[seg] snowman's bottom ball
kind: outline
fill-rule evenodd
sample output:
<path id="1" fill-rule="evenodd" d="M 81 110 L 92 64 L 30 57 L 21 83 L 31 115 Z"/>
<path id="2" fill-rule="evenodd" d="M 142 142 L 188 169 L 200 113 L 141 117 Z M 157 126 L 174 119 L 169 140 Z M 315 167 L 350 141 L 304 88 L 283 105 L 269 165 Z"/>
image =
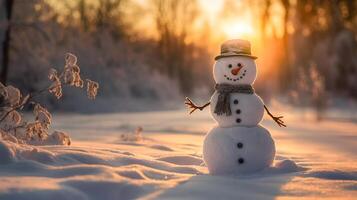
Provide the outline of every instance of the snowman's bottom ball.
<path id="1" fill-rule="evenodd" d="M 221 127 L 216 127 L 209 131 L 204 140 L 203 149 L 203 158 L 205 163 L 209 170 L 210 174 L 228 174 L 232 173 L 241 174 L 247 174 L 256 172 L 268 167 L 273 163 L 275 155 L 275 147 L 274 142 L 268 130 L 259 125 L 252 127 L 229 127 L 225 128 Z"/>

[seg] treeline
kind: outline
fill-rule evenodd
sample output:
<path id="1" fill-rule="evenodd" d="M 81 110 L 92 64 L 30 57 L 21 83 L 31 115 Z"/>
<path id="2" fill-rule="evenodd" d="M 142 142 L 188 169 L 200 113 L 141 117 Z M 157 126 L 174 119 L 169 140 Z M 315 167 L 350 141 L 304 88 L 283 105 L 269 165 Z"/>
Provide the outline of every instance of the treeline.
<path id="1" fill-rule="evenodd" d="M 1 32 L 6 32 L 6 29 L 11 28 L 9 47 L 2 50 L 7 51 L 9 58 L 6 72 L 2 72 L 3 81 L 15 82 L 23 89 L 30 91 L 42 84 L 40 78 L 53 63 L 59 63 L 61 58 L 55 58 L 65 51 L 73 51 L 83 60 L 83 64 L 92 69 L 94 76 L 100 76 L 105 81 L 112 80 L 103 92 L 112 93 L 118 92 L 119 94 L 127 92 L 137 96 L 159 96 L 147 89 L 147 82 L 154 82 L 158 75 L 163 77 L 158 79 L 168 79 L 168 84 L 175 88 L 177 85 L 182 94 L 192 93 L 196 86 L 208 85 L 212 79 L 207 79 L 209 71 L 201 70 L 211 64 L 208 52 L 203 46 L 187 41 L 187 37 L 198 14 L 197 2 L 188 0 L 178 1 L 152 0 L 148 2 L 152 24 L 147 25 L 148 31 L 135 29 L 136 25 L 147 18 L 146 7 L 127 0 L 103 0 L 97 1 L 75 0 L 56 1 L 46 0 L 1 0 L 0 9 L 6 12 L 2 13 L 12 12 L 11 19 L 0 15 L 2 21 Z M 148 32 L 155 33 L 156 37 L 148 37 Z M 10 1 L 12 5 L 11 11 L 7 5 Z M 144 81 L 135 86 L 134 81 Z M 160 93 L 159 88 L 154 93 Z M 10 22 L 8 27 L 6 20 Z"/>
<path id="2" fill-rule="evenodd" d="M 102 91 L 106 94 L 132 95 L 136 97 L 161 96 L 158 84 L 171 85 L 178 88 L 182 94 L 188 95 L 198 88 L 212 88 L 212 73 L 211 68 L 216 51 L 219 47 L 217 32 L 216 26 L 208 21 L 198 30 L 195 22 L 202 19 L 202 6 L 195 0 L 149 0 L 145 1 L 111 0 L 90 1 L 86 0 L 0 0 L 0 37 L 4 39 L 9 28 L 10 41 L 3 48 L 1 77 L 15 83 L 20 87 L 30 91 L 42 85 L 41 78 L 50 66 L 61 62 L 61 56 L 67 51 L 72 51 L 82 60 L 84 67 L 88 67 L 96 80 L 107 81 Z M 241 21 L 240 14 L 248 9 L 259 23 L 265 57 L 260 58 L 258 62 L 269 57 L 273 70 L 263 76 L 259 76 L 256 86 L 262 90 L 267 90 L 266 83 L 277 81 L 276 87 L 280 92 L 289 93 L 301 102 L 304 96 L 316 96 L 325 98 L 329 93 L 357 97 L 357 44 L 356 40 L 357 28 L 357 5 L 356 1 L 342 0 L 318 1 L 314 0 L 245 0 L 241 1 L 225 0 L 221 11 L 222 15 L 217 15 L 222 23 L 228 15 Z M 283 22 L 278 26 L 272 26 L 277 17 Z M 145 23 L 145 28 L 137 29 L 138 24 Z M 267 62 L 259 65 L 267 66 Z M 280 8 L 278 13 L 276 7 Z"/>
<path id="3" fill-rule="evenodd" d="M 295 1 L 287 0 L 279 0 L 278 2 L 284 11 L 283 17 L 283 34 L 281 38 L 274 37 L 281 42 L 283 50 L 282 60 L 279 64 L 279 77 L 281 89 L 284 91 L 294 88 L 302 91 L 301 82 L 310 83 L 306 80 L 311 76 L 312 71 L 319 74 L 323 87 L 319 90 L 325 90 L 334 94 L 357 97 L 357 44 L 356 40 L 357 32 L 357 1 L 343 0 L 330 0 L 326 1 L 306 0 L 299 0 Z M 274 14 L 269 11 L 275 1 L 266 0 L 263 9 L 263 14 L 261 18 L 263 33 L 267 27 L 265 26 Z M 305 87 L 314 87 L 310 84 Z"/>

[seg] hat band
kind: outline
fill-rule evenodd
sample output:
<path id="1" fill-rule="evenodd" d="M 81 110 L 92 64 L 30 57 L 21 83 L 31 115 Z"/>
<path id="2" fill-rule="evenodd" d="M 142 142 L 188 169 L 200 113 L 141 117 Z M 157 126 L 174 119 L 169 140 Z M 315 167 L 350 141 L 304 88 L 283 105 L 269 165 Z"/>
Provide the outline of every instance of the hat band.
<path id="1" fill-rule="evenodd" d="M 243 54 L 247 55 L 251 55 L 251 52 L 250 51 L 246 52 L 248 51 L 239 51 L 231 50 L 223 51 L 222 49 L 221 54 L 228 53 Z"/>

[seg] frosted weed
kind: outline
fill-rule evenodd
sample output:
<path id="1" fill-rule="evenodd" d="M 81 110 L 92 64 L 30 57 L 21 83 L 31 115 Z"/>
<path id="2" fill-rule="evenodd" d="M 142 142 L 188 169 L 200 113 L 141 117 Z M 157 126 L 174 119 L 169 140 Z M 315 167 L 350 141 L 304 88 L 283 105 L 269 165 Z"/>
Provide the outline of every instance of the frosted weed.
<path id="1" fill-rule="evenodd" d="M 49 72 L 48 77 L 51 82 L 49 86 L 41 90 L 25 95 L 22 94 L 19 89 L 11 85 L 6 86 L 0 83 L 0 138 L 16 143 L 35 144 L 43 145 L 48 144 L 71 145 L 71 140 L 68 134 L 57 130 L 50 134 L 49 131 L 52 120 L 52 115 L 46 108 L 33 100 L 34 97 L 44 94 L 48 92 L 53 95 L 59 100 L 62 96 L 63 85 L 66 85 L 74 87 L 83 88 L 84 82 L 80 75 L 80 68 L 77 64 L 77 57 L 71 53 L 67 53 L 65 57 L 65 65 L 62 72 L 59 73 L 56 69 L 51 68 Z M 98 92 L 99 84 L 96 82 L 86 78 L 87 86 L 87 97 L 94 100 Z M 34 121 L 24 121 L 20 112 L 28 105 L 32 105 L 33 109 Z"/>

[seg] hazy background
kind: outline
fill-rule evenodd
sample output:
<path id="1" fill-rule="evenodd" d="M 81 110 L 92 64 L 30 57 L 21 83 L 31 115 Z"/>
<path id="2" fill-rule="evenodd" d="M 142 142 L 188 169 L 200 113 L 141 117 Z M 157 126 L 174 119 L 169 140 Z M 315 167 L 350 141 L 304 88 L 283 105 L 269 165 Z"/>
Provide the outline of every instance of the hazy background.
<path id="1" fill-rule="evenodd" d="M 100 85 L 99 96 L 95 102 L 91 102 L 77 89 L 65 88 L 63 99 L 57 102 L 51 95 L 41 97 L 40 101 L 47 105 L 51 110 L 87 112 L 131 111 L 140 111 L 184 108 L 184 96 L 190 96 L 199 102 L 207 101 L 213 91 L 212 65 L 222 42 L 227 39 L 240 38 L 250 40 L 257 59 L 259 74 L 254 87 L 267 103 L 295 106 L 300 108 L 313 107 L 318 118 L 322 118 L 326 110 L 337 109 L 356 110 L 357 86 L 357 2 L 345 0 L 317 1 L 311 0 L 182 0 L 5 0 L 0 0 L 1 77 L 2 81 L 17 86 L 25 93 L 41 89 L 50 82 L 46 79 L 50 67 L 63 68 L 65 52 L 71 52 L 78 56 L 81 73 L 86 77 L 98 81 Z"/>

